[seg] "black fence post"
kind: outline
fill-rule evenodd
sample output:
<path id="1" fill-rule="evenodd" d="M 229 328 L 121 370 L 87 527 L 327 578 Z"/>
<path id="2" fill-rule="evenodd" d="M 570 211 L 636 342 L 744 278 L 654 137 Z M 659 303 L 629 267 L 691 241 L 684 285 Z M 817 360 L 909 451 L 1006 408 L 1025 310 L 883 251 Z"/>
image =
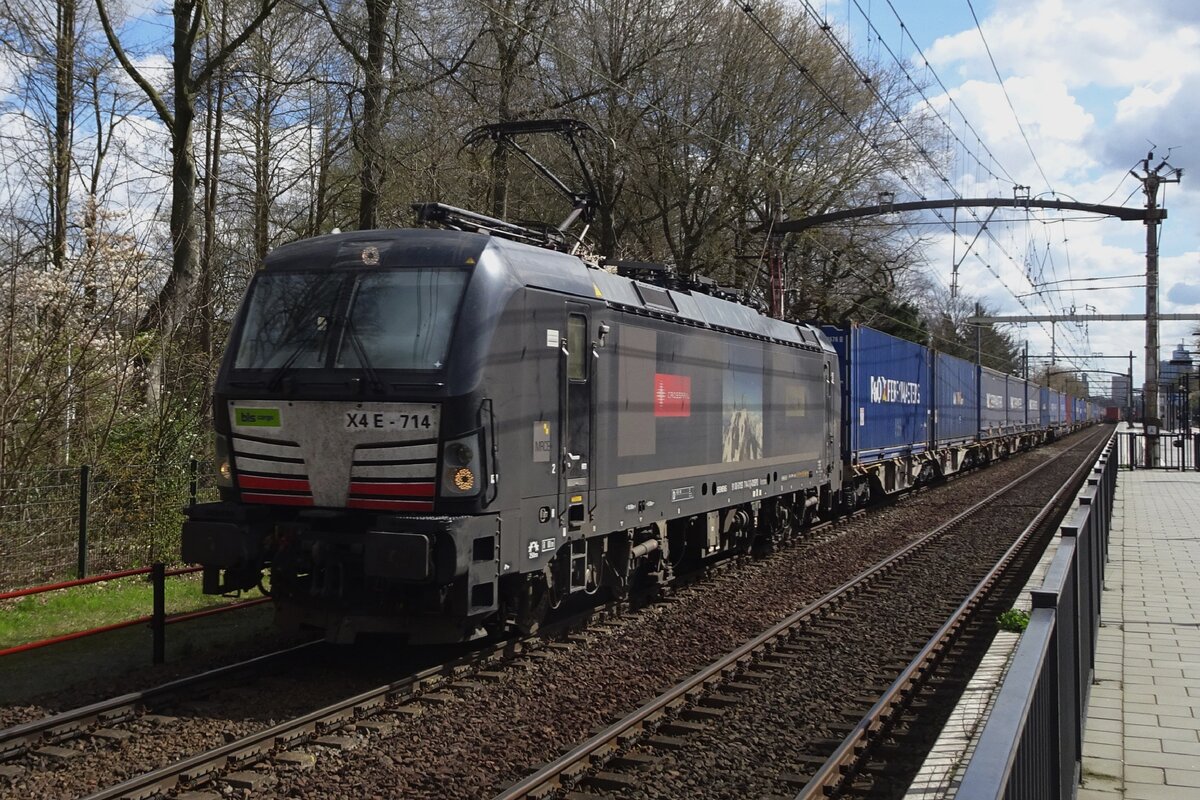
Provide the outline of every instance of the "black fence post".
<path id="1" fill-rule="evenodd" d="M 84 465 L 80 467 L 79 478 L 78 536 L 77 571 L 77 578 L 82 579 L 86 577 L 87 569 L 89 488 L 90 482 L 90 466 Z"/>
<path id="2" fill-rule="evenodd" d="M 189 461 L 189 506 L 193 506 L 197 503 L 198 485 L 198 462 L 193 456 Z"/>
<path id="3" fill-rule="evenodd" d="M 165 565 L 161 562 L 152 563 L 151 574 L 153 589 L 153 607 L 151 625 L 153 640 L 153 664 L 157 665 L 165 663 Z"/>

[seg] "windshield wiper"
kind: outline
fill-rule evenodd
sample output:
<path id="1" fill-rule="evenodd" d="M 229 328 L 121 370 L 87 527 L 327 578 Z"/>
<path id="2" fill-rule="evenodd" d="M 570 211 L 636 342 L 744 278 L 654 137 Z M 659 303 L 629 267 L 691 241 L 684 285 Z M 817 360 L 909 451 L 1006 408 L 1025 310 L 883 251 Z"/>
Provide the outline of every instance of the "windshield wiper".
<path id="1" fill-rule="evenodd" d="M 267 390 L 273 392 L 278 389 L 283 379 L 297 360 L 315 340 L 317 335 L 311 335 L 300 342 L 284 361 L 273 373 L 267 384 Z"/>
<path id="2" fill-rule="evenodd" d="M 352 319 L 348 315 L 344 321 L 344 330 L 349 339 L 360 362 L 362 368 L 373 388 L 380 393 L 384 392 L 383 386 L 367 355 Z"/>

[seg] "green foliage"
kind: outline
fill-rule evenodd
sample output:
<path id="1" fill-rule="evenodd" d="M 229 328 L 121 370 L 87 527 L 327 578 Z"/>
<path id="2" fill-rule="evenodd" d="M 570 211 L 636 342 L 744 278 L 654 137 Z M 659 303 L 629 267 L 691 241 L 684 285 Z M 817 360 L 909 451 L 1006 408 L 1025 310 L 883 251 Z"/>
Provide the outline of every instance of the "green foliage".
<path id="1" fill-rule="evenodd" d="M 884 294 L 876 294 L 863 298 L 850 313 L 851 318 L 863 322 L 873 328 L 897 337 L 925 345 L 929 344 L 929 331 L 917 307 L 912 303 L 898 301 Z"/>
<path id="2" fill-rule="evenodd" d="M 1008 332 L 991 325 L 975 326 L 964 321 L 975 313 L 975 308 L 969 298 L 960 297 L 955 300 L 939 294 L 926 298 L 924 304 L 924 315 L 928 319 L 932 341 L 931 345 L 942 352 L 972 362 L 977 361 L 977 354 L 985 367 L 1009 374 L 1023 374 L 1024 363 L 1021 346 Z M 982 315 L 992 314 L 994 310 L 982 305 L 979 310 Z"/>
<path id="3" fill-rule="evenodd" d="M 1001 630 L 1010 632 L 1023 633 L 1027 628 L 1029 621 L 1029 616 L 1028 612 L 1018 609 L 1013 608 L 1006 611 L 997 618 L 997 622 Z"/>

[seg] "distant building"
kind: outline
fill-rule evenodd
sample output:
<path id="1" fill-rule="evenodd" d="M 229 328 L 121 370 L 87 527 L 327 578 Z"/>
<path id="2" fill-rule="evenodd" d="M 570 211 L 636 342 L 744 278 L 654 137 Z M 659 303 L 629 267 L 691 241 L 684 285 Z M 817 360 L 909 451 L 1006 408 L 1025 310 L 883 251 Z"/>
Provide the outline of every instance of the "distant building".
<path id="1" fill-rule="evenodd" d="M 1160 361 L 1159 375 L 1160 383 L 1174 386 L 1180 382 L 1180 378 L 1186 373 L 1196 374 L 1192 358 L 1184 344 L 1180 343 L 1172 353 L 1170 360 Z"/>
<path id="2" fill-rule="evenodd" d="M 1126 376 L 1113 376 L 1111 379 L 1111 394 L 1114 404 L 1127 408 L 1129 404 L 1130 393 L 1129 378 Z"/>
<path id="3" fill-rule="evenodd" d="M 1173 430 L 1182 427 L 1186 415 L 1184 410 L 1189 400 L 1182 390 L 1187 388 L 1189 396 L 1197 390 L 1197 375 L 1194 362 L 1185 345 L 1181 342 L 1173 351 L 1170 360 L 1160 361 L 1159 370 L 1160 392 L 1159 401 L 1164 428 Z"/>

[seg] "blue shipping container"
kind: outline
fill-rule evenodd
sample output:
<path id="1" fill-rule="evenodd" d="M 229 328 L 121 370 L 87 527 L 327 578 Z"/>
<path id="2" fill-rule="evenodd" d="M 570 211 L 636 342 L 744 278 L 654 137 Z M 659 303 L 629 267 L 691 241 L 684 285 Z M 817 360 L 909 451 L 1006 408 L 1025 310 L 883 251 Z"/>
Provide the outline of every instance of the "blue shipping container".
<path id="1" fill-rule="evenodd" d="M 934 386 L 934 439 L 939 444 L 973 440 L 977 431 L 977 393 L 975 365 L 965 360 L 939 352 L 934 352 L 933 380 Z"/>
<path id="2" fill-rule="evenodd" d="M 922 452 L 928 447 L 931 410 L 930 371 L 930 351 L 921 345 L 855 324 L 847 327 L 827 326 L 823 328 L 838 352 L 842 371 L 844 429 L 843 446 L 847 458 L 856 463 L 869 463 L 909 452 Z"/>
<path id="3" fill-rule="evenodd" d="M 1026 418 L 1026 392 L 1025 381 L 1009 374 L 1006 378 L 1007 400 L 1007 424 L 1009 431 L 1024 431 Z"/>
<path id="4" fill-rule="evenodd" d="M 1004 433 L 1008 423 L 1007 408 L 1007 375 L 985 367 L 980 367 L 980 434 L 982 438 L 996 437 Z"/>

